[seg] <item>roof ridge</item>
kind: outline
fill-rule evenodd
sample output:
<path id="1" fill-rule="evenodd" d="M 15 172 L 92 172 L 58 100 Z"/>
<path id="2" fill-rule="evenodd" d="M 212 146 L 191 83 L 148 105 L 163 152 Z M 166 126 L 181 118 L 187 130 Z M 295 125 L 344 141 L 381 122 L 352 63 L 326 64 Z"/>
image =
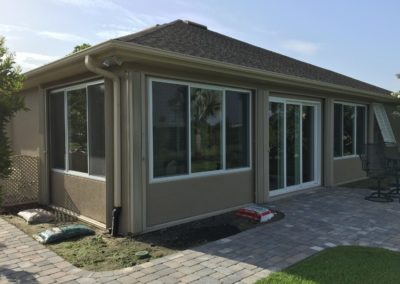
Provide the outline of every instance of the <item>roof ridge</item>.
<path id="1" fill-rule="evenodd" d="M 181 22 L 183 23 L 184 21 L 180 19 L 178 19 L 171 22 L 162 24 L 157 24 L 154 26 L 152 26 L 143 30 L 138 31 L 138 32 L 123 36 L 115 38 L 114 40 L 129 41 L 134 39 L 145 35 L 150 34 L 161 29 L 174 24 Z"/>
<path id="2" fill-rule="evenodd" d="M 371 86 L 374 87 L 380 88 L 382 90 L 387 92 L 391 92 L 389 90 L 363 81 L 344 74 L 331 70 L 327 68 L 323 67 L 313 64 L 291 57 L 287 55 L 283 54 L 264 48 L 244 41 L 233 37 L 228 36 L 212 30 L 207 29 L 206 31 L 210 32 L 228 39 L 236 41 L 247 46 L 251 46 L 252 47 L 260 50 L 264 52 L 269 52 L 281 57 L 301 63 L 309 66 L 313 68 L 317 68 L 321 70 L 323 70 L 330 73 L 333 73 L 340 76 L 345 77 L 349 79 L 357 81 L 360 83 L 366 84 Z M 185 23 L 184 20 L 183 23 Z"/>
<path id="3" fill-rule="evenodd" d="M 118 40 L 128 42 L 132 42 L 145 40 L 146 37 L 168 27 L 184 25 L 196 32 L 205 36 L 210 35 L 224 40 L 228 42 L 234 42 L 243 49 L 248 51 L 259 57 L 271 57 L 286 63 L 297 71 L 301 68 L 304 69 L 310 76 L 303 76 L 300 74 L 294 74 L 295 72 L 273 71 L 280 73 L 294 76 L 302 78 L 307 78 L 315 80 L 328 82 L 332 80 L 332 84 L 340 85 L 342 81 L 353 81 L 353 83 L 348 83 L 348 86 L 354 85 L 352 87 L 357 89 L 370 89 L 382 93 L 390 93 L 391 91 L 383 88 L 335 71 L 306 62 L 262 47 L 244 41 L 209 29 L 190 24 L 189 21 L 184 21 L 179 19 L 177 20 L 163 24 L 154 26 L 136 33 L 117 38 L 115 39 Z M 152 44 L 144 44 L 144 46 L 150 46 L 157 47 L 157 43 L 153 42 Z M 259 66 L 252 66 L 261 70 L 268 70 Z M 237 63 L 233 63 L 239 65 L 246 66 L 248 65 Z M 254 50 L 251 52 L 250 48 Z M 175 52 L 184 53 L 180 51 Z"/>

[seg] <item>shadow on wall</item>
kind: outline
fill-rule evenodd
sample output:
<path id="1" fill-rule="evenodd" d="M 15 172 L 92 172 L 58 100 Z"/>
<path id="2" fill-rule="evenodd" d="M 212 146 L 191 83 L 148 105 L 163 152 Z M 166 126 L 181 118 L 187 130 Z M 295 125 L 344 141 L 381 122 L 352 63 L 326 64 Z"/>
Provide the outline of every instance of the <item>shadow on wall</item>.
<path id="1" fill-rule="evenodd" d="M 34 283 L 39 283 L 36 279 L 33 273 L 25 271 L 15 271 L 15 270 L 4 267 L 0 267 L 0 281 L 5 278 L 8 282 L 15 283 L 27 283 L 25 282 Z"/>
<path id="2" fill-rule="evenodd" d="M 81 214 L 80 210 L 78 208 L 75 204 L 74 202 L 68 193 L 65 190 L 63 198 L 63 202 L 62 206 L 63 208 L 73 212 L 77 214 Z M 65 216 L 65 214 L 60 214 L 63 216 Z"/>

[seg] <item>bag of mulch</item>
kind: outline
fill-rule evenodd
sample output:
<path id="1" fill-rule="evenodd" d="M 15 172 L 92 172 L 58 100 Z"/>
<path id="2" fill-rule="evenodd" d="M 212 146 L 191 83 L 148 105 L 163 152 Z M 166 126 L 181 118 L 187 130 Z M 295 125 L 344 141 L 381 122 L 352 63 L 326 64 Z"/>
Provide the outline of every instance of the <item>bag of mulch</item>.
<path id="1" fill-rule="evenodd" d="M 47 244 L 76 237 L 89 235 L 93 235 L 95 232 L 91 229 L 84 225 L 77 224 L 75 225 L 70 225 L 62 227 L 57 227 L 51 228 L 47 230 L 34 235 L 33 236 L 36 240 L 43 244 Z"/>
<path id="2" fill-rule="evenodd" d="M 38 208 L 36 209 L 31 209 L 25 210 L 18 212 L 18 216 L 22 217 L 28 224 L 32 224 L 45 223 L 51 222 L 55 219 L 54 215 L 50 212 L 43 209 Z"/>
<path id="3" fill-rule="evenodd" d="M 236 212 L 236 216 L 246 218 L 251 220 L 254 221 L 262 223 L 267 221 L 273 218 L 275 214 L 274 213 L 273 211 L 267 208 L 259 206 L 253 205 L 252 205 L 245 207 L 241 208 Z"/>

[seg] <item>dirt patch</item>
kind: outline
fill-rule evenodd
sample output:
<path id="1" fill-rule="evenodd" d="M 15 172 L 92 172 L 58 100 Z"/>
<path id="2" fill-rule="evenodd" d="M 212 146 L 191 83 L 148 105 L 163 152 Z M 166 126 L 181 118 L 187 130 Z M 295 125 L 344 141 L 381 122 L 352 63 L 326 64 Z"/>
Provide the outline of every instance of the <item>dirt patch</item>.
<path id="1" fill-rule="evenodd" d="M 275 216 L 267 222 L 261 224 L 249 221 L 245 219 L 236 217 L 235 212 L 231 212 L 208 218 L 148 233 L 138 236 L 132 236 L 113 238 L 106 232 L 90 226 L 97 233 L 93 236 L 87 236 L 49 245 L 46 246 L 69 262 L 76 266 L 87 270 L 98 271 L 113 270 L 132 266 L 182 250 L 234 235 L 243 231 L 259 226 L 263 226 L 269 223 L 278 221 L 284 218 L 284 214 L 276 210 Z M 28 225 L 24 220 L 16 215 L 20 210 L 31 208 L 38 208 L 39 206 L 27 205 L 29 206 L 8 208 L 0 216 L 29 235 L 35 234 L 55 226 L 62 226 L 70 224 L 83 224 L 75 218 L 65 214 L 45 208 L 55 213 L 56 219 L 53 223 L 46 224 Z M 149 252 L 150 257 L 146 259 L 141 259 L 135 256 L 135 253 L 145 250 Z"/>
<path id="2" fill-rule="evenodd" d="M 239 218 L 235 216 L 235 212 L 231 212 L 208 218 L 160 230 L 137 236 L 136 239 L 151 244 L 165 247 L 176 250 L 180 250 L 204 244 L 208 242 L 228 237 L 249 229 L 259 226 L 278 221 L 284 218 L 284 214 L 277 210 L 275 216 L 270 220 L 268 222 L 262 223 L 253 222 L 243 218 Z"/>
<path id="3" fill-rule="evenodd" d="M 175 250 L 160 246 L 156 246 L 127 237 L 112 238 L 107 232 L 98 229 L 87 224 L 85 224 L 93 229 L 97 233 L 93 236 L 87 236 L 79 238 L 75 238 L 62 242 L 46 245 L 46 247 L 52 250 L 63 258 L 77 267 L 93 271 L 102 271 L 113 270 L 132 266 L 167 255 L 174 253 Z M 46 224 L 29 225 L 21 218 L 16 215 L 18 211 L 23 209 L 32 208 L 32 206 L 24 206 L 24 208 L 9 208 L 0 216 L 30 236 L 55 226 L 62 226 L 70 224 L 84 224 L 75 218 L 59 212 L 54 212 L 57 218 L 54 222 Z M 145 250 L 149 252 L 150 257 L 145 259 L 139 259 L 134 253 Z"/>

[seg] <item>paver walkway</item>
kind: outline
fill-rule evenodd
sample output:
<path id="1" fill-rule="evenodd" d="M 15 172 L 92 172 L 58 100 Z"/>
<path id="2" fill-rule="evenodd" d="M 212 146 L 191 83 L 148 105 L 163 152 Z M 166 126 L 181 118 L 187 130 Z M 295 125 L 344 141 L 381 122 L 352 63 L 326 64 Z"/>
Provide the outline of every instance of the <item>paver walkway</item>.
<path id="1" fill-rule="evenodd" d="M 89 272 L 76 268 L 5 221 L 0 218 L 0 282 L 43 283 L 67 282 L 72 283 L 232 283 L 240 282 L 250 284 L 274 271 L 280 270 L 313 254 L 327 247 L 353 244 L 383 247 L 400 251 L 400 204 L 396 201 L 392 203 L 375 203 L 364 200 L 369 190 L 334 188 L 331 189 L 321 189 L 272 202 L 267 205 L 282 210 L 287 215 L 282 221 L 258 227 L 227 238 L 212 242 L 202 246 L 180 252 L 137 266 L 120 270 L 105 272 Z"/>

